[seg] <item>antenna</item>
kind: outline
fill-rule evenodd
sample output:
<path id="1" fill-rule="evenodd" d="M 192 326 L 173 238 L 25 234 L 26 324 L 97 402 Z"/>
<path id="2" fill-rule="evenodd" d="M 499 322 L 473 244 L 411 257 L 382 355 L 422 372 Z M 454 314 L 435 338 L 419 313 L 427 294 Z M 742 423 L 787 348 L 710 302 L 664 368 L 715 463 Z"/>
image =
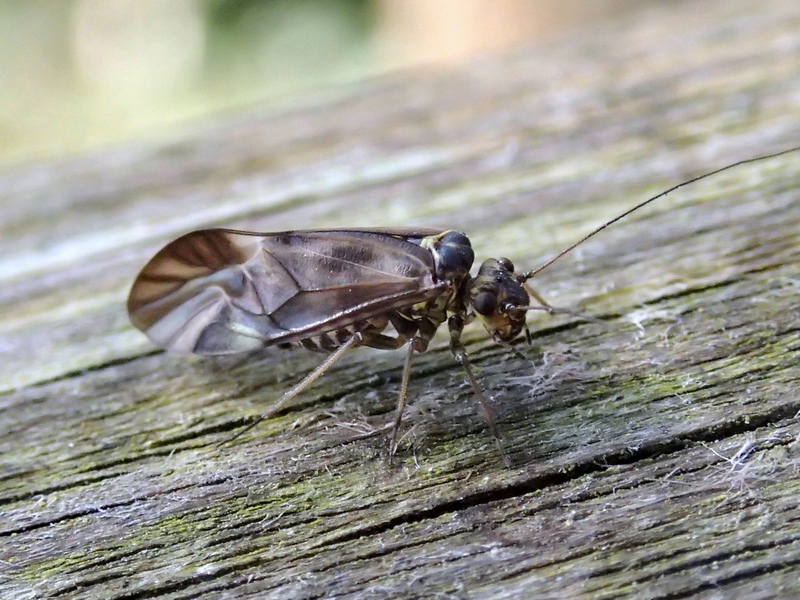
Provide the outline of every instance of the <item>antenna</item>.
<path id="1" fill-rule="evenodd" d="M 800 146 L 777 152 L 738 161 L 682 182 L 658 194 L 643 201 L 598 227 L 578 240 L 534 270 L 529 271 L 517 277 L 520 282 L 524 282 L 530 279 L 568 253 L 606 228 L 656 200 L 661 198 L 683 187 L 741 165 L 757 162 L 777 157 L 800 150 Z"/>

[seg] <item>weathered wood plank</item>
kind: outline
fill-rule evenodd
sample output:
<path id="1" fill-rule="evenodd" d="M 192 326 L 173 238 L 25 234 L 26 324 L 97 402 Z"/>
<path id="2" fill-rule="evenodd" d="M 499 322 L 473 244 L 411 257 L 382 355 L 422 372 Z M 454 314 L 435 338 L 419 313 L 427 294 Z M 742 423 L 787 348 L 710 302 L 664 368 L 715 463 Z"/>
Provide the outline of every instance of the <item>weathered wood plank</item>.
<path id="1" fill-rule="evenodd" d="M 532 361 L 514 358 L 471 329 L 467 344 L 498 414 L 513 468 L 504 468 L 459 371 L 442 343 L 418 358 L 402 450 L 394 466 L 386 461 L 386 437 L 399 382 L 401 354 L 360 351 L 347 358 L 285 414 L 267 421 L 226 448 L 216 446 L 320 361 L 316 354 L 270 352 L 243 360 L 196 360 L 156 353 L 126 322 L 123 300 L 136 270 L 165 241 L 189 228 L 217 224 L 267 230 L 344 225 L 445 225 L 469 232 L 479 259 L 499 254 L 533 267 L 596 225 L 679 180 L 742 158 L 799 144 L 800 9 L 793 3 L 764 0 L 756 11 L 746 2 L 706 2 L 701 16 L 693 3 L 643 10 L 624 22 L 599 26 L 574 39 L 444 73 L 417 73 L 383 79 L 279 114 L 255 112 L 228 119 L 162 146 L 126 148 L 63 162 L 26 167 L 0 174 L 1 385 L 0 590 L 8 597 L 184 598 L 201 596 L 344 597 L 713 597 L 774 598 L 800 595 L 798 502 L 800 343 L 800 153 L 743 167 L 687 188 L 597 237 L 537 277 L 536 286 L 551 302 L 608 319 L 609 327 L 568 318 L 531 317 L 534 347 L 519 347 Z"/>

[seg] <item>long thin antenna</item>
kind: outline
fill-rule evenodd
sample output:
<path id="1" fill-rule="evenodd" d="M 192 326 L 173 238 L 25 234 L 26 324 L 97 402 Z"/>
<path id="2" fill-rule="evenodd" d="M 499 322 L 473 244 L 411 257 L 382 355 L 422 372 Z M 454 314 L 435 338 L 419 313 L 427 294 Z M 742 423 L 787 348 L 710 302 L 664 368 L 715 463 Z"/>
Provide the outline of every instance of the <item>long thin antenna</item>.
<path id="1" fill-rule="evenodd" d="M 518 280 L 522 282 L 532 278 L 537 274 L 580 245 L 606 228 L 652 202 L 669 194 L 683 187 L 741 165 L 774 158 L 800 150 L 800 146 L 778 152 L 742 160 L 736 162 L 682 182 L 640 203 L 598 227 L 547 261 L 535 270 L 529 271 L 519 276 Z"/>

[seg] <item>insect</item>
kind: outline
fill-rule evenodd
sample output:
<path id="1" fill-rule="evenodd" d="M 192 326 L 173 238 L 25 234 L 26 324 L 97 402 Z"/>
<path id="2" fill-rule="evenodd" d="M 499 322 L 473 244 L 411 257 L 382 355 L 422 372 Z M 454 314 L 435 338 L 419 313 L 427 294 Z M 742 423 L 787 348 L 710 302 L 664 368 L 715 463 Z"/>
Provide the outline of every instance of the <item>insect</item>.
<path id="1" fill-rule="evenodd" d="M 607 227 L 676 189 L 740 165 L 770 159 L 799 149 L 793 149 L 740 161 L 680 183 L 642 202 L 600 226 L 534 270 L 519 273 L 507 258 L 487 258 L 473 277 L 470 273 L 475 256 L 468 237 L 459 231 L 440 229 L 339 229 L 258 233 L 225 229 L 208 229 L 191 232 L 167 244 L 141 270 L 130 291 L 127 306 L 131 322 L 161 348 L 206 355 L 243 353 L 269 346 L 286 347 L 297 345 L 330 355 L 265 413 L 239 432 L 236 437 L 280 410 L 323 375 L 346 352 L 359 346 L 393 350 L 408 344 L 391 436 L 390 455 L 396 453 L 398 434 L 407 398 L 413 356 L 426 350 L 437 329 L 446 322 L 453 356 L 462 365 L 490 430 L 500 447 L 500 438 L 492 413 L 461 341 L 462 329 L 473 320 L 481 322 L 495 342 L 508 346 L 523 330 L 530 339 L 526 324 L 527 311 L 572 312 L 550 306 L 527 284 L 535 275 Z"/>

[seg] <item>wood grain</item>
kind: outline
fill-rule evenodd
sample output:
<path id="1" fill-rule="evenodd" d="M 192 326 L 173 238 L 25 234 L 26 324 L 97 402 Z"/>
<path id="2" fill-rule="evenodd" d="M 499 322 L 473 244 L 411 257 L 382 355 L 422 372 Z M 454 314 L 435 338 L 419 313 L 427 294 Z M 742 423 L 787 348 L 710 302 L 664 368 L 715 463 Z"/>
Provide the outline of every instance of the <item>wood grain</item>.
<path id="1" fill-rule="evenodd" d="M 683 189 L 603 233 L 537 276 L 535 286 L 552 303 L 605 319 L 606 324 L 532 314 L 533 346 L 516 346 L 529 360 L 512 356 L 472 327 L 466 342 L 498 416 L 513 467 L 505 468 L 444 342 L 417 360 L 399 456 L 389 465 L 386 434 L 398 390 L 402 354 L 356 350 L 286 411 L 226 446 L 218 446 L 321 360 L 312 353 L 275 351 L 237 359 L 202 360 L 158 353 L 128 324 L 123 302 L 137 270 L 163 243 L 194 227 L 215 226 L 268 230 L 345 226 L 440 226 L 468 231 L 478 258 L 506 255 L 520 267 L 534 267 L 597 225 L 678 181 L 743 158 L 796 146 L 800 140 L 800 8 L 793 2 L 766 0 L 759 3 L 713 1 L 649 6 L 561 41 L 444 72 L 412 72 L 317 96 L 281 112 L 256 109 L 217 119 L 170 141 L 131 146 L 58 162 L 26 165 L 0 174 L 0 387 L 0 506 L 0 591 L 4 597 L 171 598 L 219 597 L 678 598 L 790 598 L 799 595 L 800 369 L 800 153 L 742 167 Z"/>

